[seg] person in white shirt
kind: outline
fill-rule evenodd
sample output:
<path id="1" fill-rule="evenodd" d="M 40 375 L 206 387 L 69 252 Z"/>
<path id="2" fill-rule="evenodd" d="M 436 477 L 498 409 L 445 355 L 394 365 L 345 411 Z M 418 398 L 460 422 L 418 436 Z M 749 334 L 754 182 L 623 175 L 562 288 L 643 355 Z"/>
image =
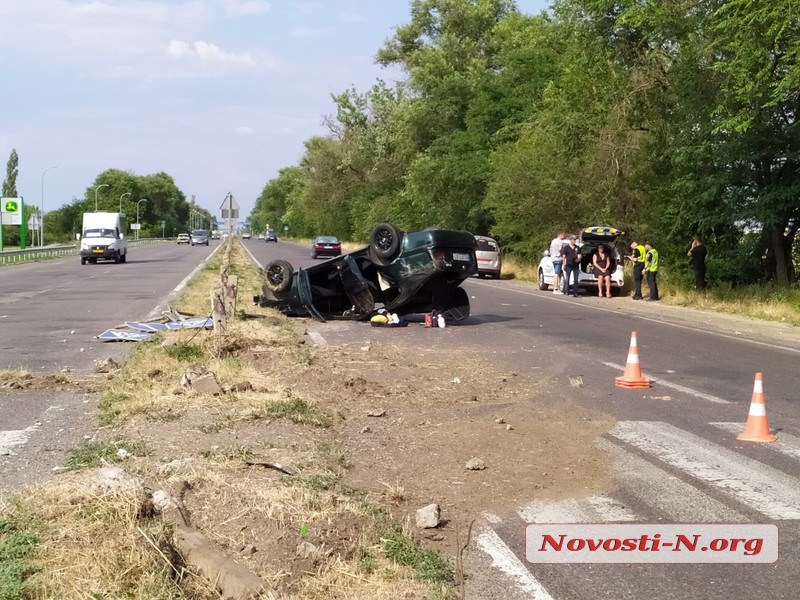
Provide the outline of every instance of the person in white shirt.
<path id="1" fill-rule="evenodd" d="M 549 249 L 549 253 L 552 260 L 554 271 L 554 288 L 553 293 L 558 294 L 562 294 L 561 285 L 561 277 L 563 270 L 563 266 L 562 249 L 565 236 L 565 232 L 559 232 L 552 241 Z"/>

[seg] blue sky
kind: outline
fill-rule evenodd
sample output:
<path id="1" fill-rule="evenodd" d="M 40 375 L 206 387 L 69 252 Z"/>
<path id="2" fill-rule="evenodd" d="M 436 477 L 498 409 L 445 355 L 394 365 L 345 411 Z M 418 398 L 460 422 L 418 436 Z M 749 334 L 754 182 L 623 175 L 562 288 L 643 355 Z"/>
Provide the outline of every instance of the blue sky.
<path id="1" fill-rule="evenodd" d="M 6 164 L 13 148 L 19 155 L 18 193 L 29 203 L 52 210 L 83 196 L 98 174 L 112 167 L 141 175 L 168 172 L 185 195 L 216 215 L 227 192 L 232 192 L 246 218 L 265 184 L 284 167 L 297 164 L 303 152 L 303 142 L 312 136 L 327 134 L 322 119 L 335 111 L 330 95 L 354 86 L 364 92 L 379 78 L 390 81 L 403 77 L 399 71 L 384 69 L 374 63 L 374 55 L 397 26 L 409 22 L 409 0 L 184 0 L 0 0 L 0 78 L 3 100 L 0 110 L 0 180 L 5 178 Z M 546 9 L 550 0 L 516 0 L 521 11 L 534 14 Z"/>

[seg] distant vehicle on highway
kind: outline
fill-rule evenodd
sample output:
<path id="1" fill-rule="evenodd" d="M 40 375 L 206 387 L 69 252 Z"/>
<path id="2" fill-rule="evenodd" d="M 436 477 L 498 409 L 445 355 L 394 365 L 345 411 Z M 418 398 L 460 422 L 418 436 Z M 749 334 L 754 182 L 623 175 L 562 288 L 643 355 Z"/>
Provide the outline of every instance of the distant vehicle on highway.
<path id="1" fill-rule="evenodd" d="M 205 230 L 200 229 L 196 230 L 193 230 L 191 234 L 191 245 L 204 245 L 208 246 L 210 242 L 210 238 L 208 232 Z"/>
<path id="2" fill-rule="evenodd" d="M 127 224 L 125 213 L 97 211 L 83 214 L 83 219 L 80 246 L 81 265 L 85 265 L 88 262 L 93 264 L 100 260 L 112 260 L 116 263 L 125 263 L 127 259 L 127 240 L 126 236 Z"/>
<path id="3" fill-rule="evenodd" d="M 278 240 L 274 231 L 270 229 L 265 236 L 262 236 L 266 243 L 267 242 L 273 242 L 277 243 Z"/>
<path id="4" fill-rule="evenodd" d="M 337 256 L 341 255 L 341 244 L 337 237 L 333 236 L 319 236 L 313 241 L 311 257 L 315 259 L 321 256 Z"/>
<path id="5" fill-rule="evenodd" d="M 190 234 L 188 233 L 180 233 L 177 237 L 177 245 L 184 244 L 190 245 L 191 241 Z"/>
<path id="6" fill-rule="evenodd" d="M 248 231 L 246 231 L 242 233 L 242 239 L 251 239 L 251 233 Z"/>
<path id="7" fill-rule="evenodd" d="M 220 239 L 220 232 L 217 230 L 216 230 L 212 232 L 211 239 L 216 240 Z"/>
<path id="8" fill-rule="evenodd" d="M 500 278 L 502 263 L 500 248 L 496 240 L 483 236 L 475 236 L 477 243 L 476 255 L 478 266 L 478 276 L 482 278 L 488 276 L 496 279 Z"/>

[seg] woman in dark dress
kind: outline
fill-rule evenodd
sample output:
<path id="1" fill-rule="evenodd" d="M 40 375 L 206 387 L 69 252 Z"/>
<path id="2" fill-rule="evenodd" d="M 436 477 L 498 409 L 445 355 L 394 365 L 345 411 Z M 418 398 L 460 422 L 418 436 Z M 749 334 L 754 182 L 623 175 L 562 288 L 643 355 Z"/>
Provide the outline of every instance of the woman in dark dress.
<path id="1" fill-rule="evenodd" d="M 603 289 L 606 288 L 606 297 L 611 298 L 611 259 L 607 251 L 605 246 L 600 244 L 593 258 L 593 269 L 594 273 L 597 278 L 598 292 L 598 297 L 603 297 Z"/>

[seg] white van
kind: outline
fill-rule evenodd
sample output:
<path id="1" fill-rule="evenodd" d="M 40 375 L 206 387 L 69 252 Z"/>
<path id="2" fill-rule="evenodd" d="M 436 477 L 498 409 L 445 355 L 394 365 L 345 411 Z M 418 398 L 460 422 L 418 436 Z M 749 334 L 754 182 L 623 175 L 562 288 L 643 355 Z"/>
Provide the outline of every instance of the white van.
<path id="1" fill-rule="evenodd" d="M 127 221 L 124 213 L 112 212 L 93 212 L 83 214 L 83 222 L 81 238 L 81 264 L 96 263 L 98 259 L 112 260 L 116 263 L 125 263 L 127 259 Z"/>

